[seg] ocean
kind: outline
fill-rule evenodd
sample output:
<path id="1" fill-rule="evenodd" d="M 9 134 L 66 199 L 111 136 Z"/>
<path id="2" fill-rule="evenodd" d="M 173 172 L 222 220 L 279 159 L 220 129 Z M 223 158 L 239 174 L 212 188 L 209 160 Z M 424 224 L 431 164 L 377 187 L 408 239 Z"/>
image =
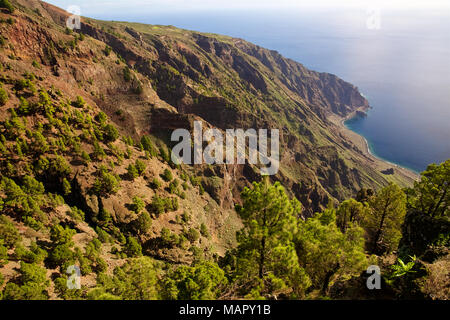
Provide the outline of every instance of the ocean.
<path id="1" fill-rule="evenodd" d="M 106 20 L 127 21 L 176 26 L 187 29 L 228 35 L 241 38 L 270 49 L 275 50 L 313 70 L 332 73 L 357 86 L 370 103 L 371 109 L 366 117 L 353 118 L 345 123 L 347 127 L 365 137 L 369 144 L 370 151 L 378 157 L 418 172 L 424 171 L 429 163 L 440 163 L 450 157 L 450 10 L 399 10 L 384 10 L 368 12 L 366 8 L 337 9 L 321 8 L 266 10 L 174 10 L 170 13 L 154 11 L 149 7 L 133 13 L 109 11 L 105 9 L 102 13 L 83 11 L 84 15 Z"/>

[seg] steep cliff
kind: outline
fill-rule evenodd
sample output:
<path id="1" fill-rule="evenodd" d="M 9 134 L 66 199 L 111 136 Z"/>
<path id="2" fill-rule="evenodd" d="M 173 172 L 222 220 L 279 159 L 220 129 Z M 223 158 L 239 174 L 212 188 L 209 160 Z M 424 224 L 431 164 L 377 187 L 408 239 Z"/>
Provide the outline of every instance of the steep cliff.
<path id="1" fill-rule="evenodd" d="M 45 92 L 52 106 L 60 106 L 50 119 L 45 107 L 18 115 L 25 121 L 22 133 L 8 138 L 5 144 L 10 153 L 2 156 L 1 174 L 20 180 L 39 160 L 40 155 L 52 158 L 62 154 L 71 168 L 66 178 L 72 185 L 73 195 L 64 195 L 67 205 L 55 209 L 55 215 L 78 203 L 93 222 L 105 208 L 117 225 L 127 224 L 135 218 L 130 206 L 135 196 L 141 197 L 150 208 L 155 195 L 173 197 L 169 182 L 163 182 L 160 193 L 151 188 L 151 182 L 167 169 L 182 183 L 186 185 L 178 208 L 168 215 L 156 217 L 150 234 L 140 236 L 144 246 L 151 254 L 178 261 L 190 259 L 176 251 L 155 250 L 155 241 L 164 227 L 180 235 L 186 227 L 172 224 L 183 213 L 190 214 L 192 227 L 206 224 L 214 236 L 202 239 L 205 249 L 214 246 L 212 251 L 219 252 L 233 244 L 234 234 L 240 223 L 233 209 L 243 187 L 260 178 L 259 171 L 252 165 L 171 166 L 166 156 L 172 146 L 168 136 L 176 128 L 192 129 L 193 120 L 202 120 L 207 126 L 225 129 L 272 128 L 281 130 L 281 169 L 271 180 L 278 180 L 303 203 L 305 215 L 312 215 L 332 201 L 354 196 L 361 187 L 377 188 L 393 180 L 406 184 L 411 182 L 398 175 L 385 175 L 371 165 L 372 160 L 345 137 L 329 116 L 343 117 L 368 105 L 356 87 L 331 74 L 314 72 L 274 51 L 268 50 L 242 40 L 220 35 L 206 34 L 169 27 L 120 22 L 106 22 L 82 17 L 81 31 L 73 32 L 64 28 L 68 13 L 41 1 L 19 0 L 13 2 L 17 9 L 12 15 L 2 11 L 0 25 L 2 44 L 0 60 L 2 67 L 1 83 L 9 98 L 1 108 L 2 135 L 8 130 L 6 124 L 17 120 L 7 110 L 15 109 L 25 103 L 38 106 L 43 103 L 38 91 Z M 106 165 L 112 174 L 120 178 L 120 191 L 99 199 L 92 194 L 92 187 Z M 103 130 L 104 123 L 94 119 L 103 111 L 124 138 L 113 142 L 100 139 L 97 133 L 85 133 L 92 123 Z M 15 155 L 15 143 L 32 143 L 34 131 L 39 131 L 52 146 L 41 154 L 32 152 L 21 157 Z M 139 159 L 144 162 L 148 171 L 133 181 L 127 178 L 127 168 Z M 137 142 L 134 146 L 126 136 L 138 142 L 147 134 L 158 151 L 149 156 Z M 87 163 L 81 157 L 82 150 L 94 154 L 100 145 L 107 153 L 95 161 Z M 44 181 L 45 191 L 60 194 L 62 181 Z M 7 174 L 10 164 L 19 170 L 13 174 Z M 77 139 L 73 140 L 61 136 L 62 132 Z M 89 225 L 79 226 L 79 230 L 89 230 Z M 89 140 L 89 136 L 96 137 L 97 143 Z"/>

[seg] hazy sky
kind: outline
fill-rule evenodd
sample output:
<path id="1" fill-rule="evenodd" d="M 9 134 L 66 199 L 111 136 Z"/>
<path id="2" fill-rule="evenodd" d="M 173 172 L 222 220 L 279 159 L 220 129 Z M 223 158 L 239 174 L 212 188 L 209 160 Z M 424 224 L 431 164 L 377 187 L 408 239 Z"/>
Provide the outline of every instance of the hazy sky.
<path id="1" fill-rule="evenodd" d="M 450 10 L 450 0 L 225 0 L 130 0 L 82 0 L 78 1 L 74 0 L 45 0 L 49 2 L 65 9 L 72 5 L 76 5 L 80 6 L 83 15 L 93 15 L 100 14 L 104 16 L 107 11 L 116 13 L 119 11 L 126 13 L 144 12 L 148 11 L 159 12 L 186 10 L 219 9 L 253 9 L 276 8 L 326 7 L 377 7 L 384 9 L 439 8 L 446 10 Z"/>

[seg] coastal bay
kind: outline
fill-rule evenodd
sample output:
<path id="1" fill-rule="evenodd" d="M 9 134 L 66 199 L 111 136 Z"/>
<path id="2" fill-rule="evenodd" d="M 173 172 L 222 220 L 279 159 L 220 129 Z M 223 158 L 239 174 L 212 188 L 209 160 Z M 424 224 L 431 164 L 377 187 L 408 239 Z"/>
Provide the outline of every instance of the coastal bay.
<path id="1" fill-rule="evenodd" d="M 380 172 L 388 172 L 393 169 L 394 174 L 387 174 L 385 175 L 388 180 L 398 183 L 403 184 L 401 181 L 409 181 L 410 185 L 419 179 L 419 174 L 411 170 L 385 160 L 378 157 L 371 152 L 368 142 L 365 137 L 349 129 L 345 124 L 346 121 L 354 117 L 359 113 L 366 113 L 368 109 L 363 107 L 356 110 L 345 117 L 341 117 L 335 114 L 329 114 L 327 119 L 335 125 L 337 130 L 359 150 L 360 155 L 364 158 L 368 166 Z"/>

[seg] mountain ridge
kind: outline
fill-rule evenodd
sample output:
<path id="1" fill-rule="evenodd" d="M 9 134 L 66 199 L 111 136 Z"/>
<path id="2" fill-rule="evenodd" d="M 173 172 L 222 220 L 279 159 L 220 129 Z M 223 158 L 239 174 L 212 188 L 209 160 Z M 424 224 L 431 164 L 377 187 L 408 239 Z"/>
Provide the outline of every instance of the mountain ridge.
<path id="1" fill-rule="evenodd" d="M 356 87 L 330 74 L 311 71 L 294 61 L 283 57 L 274 51 L 265 49 L 242 40 L 224 36 L 207 34 L 170 27 L 155 26 L 131 23 L 97 21 L 87 18 L 81 18 L 81 32 L 107 44 L 137 75 L 145 77 L 143 81 L 149 80 L 156 96 L 158 117 L 148 116 L 152 120 L 145 122 L 128 111 L 127 116 L 136 123 L 126 127 L 157 134 L 169 128 L 163 128 L 169 122 L 157 120 L 163 113 L 173 121 L 183 123 L 186 115 L 192 114 L 220 129 L 235 128 L 263 128 L 278 123 L 282 124 L 282 145 L 294 147 L 294 152 L 285 152 L 284 157 L 298 159 L 311 158 L 314 163 L 326 145 L 330 144 L 337 158 L 342 158 L 342 149 L 346 154 L 352 142 L 345 139 L 341 133 L 330 133 L 328 128 L 333 125 L 327 120 L 333 114 L 343 117 L 359 107 L 368 107 L 368 101 L 361 96 Z M 413 181 L 399 175 L 387 176 L 380 173 L 383 169 L 374 171 L 363 154 L 352 147 L 346 161 L 355 162 L 355 171 L 349 170 L 332 178 L 335 174 L 331 165 L 332 159 L 326 160 L 328 169 L 311 172 L 312 167 L 318 168 L 318 163 L 311 167 L 306 160 L 301 169 L 298 164 L 292 164 L 294 171 L 303 170 L 308 178 L 298 173 L 294 175 L 294 181 L 286 177 L 293 173 L 282 173 L 278 180 L 284 180 L 290 190 L 301 190 L 321 194 L 314 201 L 310 214 L 329 201 L 329 197 L 341 199 L 351 196 L 364 184 L 378 187 L 393 179 L 405 185 Z M 41 6 L 42 12 L 63 27 L 69 14 L 58 8 L 44 2 L 35 2 L 35 6 Z M 309 207 L 307 198 L 295 191 L 295 195 L 301 199 L 305 207 Z M 295 180 L 299 180 L 309 185 L 306 190 L 295 185 Z M 132 85 L 139 89 L 141 80 L 133 80 Z M 88 80 L 81 70 L 76 70 L 84 81 Z M 360 170 L 369 171 L 371 177 L 367 178 Z M 130 111 L 137 108 L 126 102 Z M 328 187 L 330 183 L 335 185 L 331 193 Z M 164 110 L 158 108 L 158 104 L 164 105 Z M 291 166 L 292 161 L 282 161 Z M 106 104 L 97 99 L 99 105 Z M 239 184 L 235 193 L 243 186 Z M 117 94 L 117 99 L 124 99 Z M 151 97 L 149 103 L 154 103 Z"/>
<path id="2" fill-rule="evenodd" d="M 105 285 L 105 277 L 117 272 L 114 277 L 126 274 L 122 271 L 133 265 L 150 275 L 156 268 L 169 276 L 177 268 L 213 268 L 212 274 L 231 277 L 234 258 L 247 259 L 249 255 L 239 256 L 236 251 L 253 220 L 245 212 L 258 213 L 248 206 L 264 192 L 282 202 L 281 210 L 289 211 L 274 241 L 291 241 L 286 248 L 301 269 L 295 276 L 303 285 L 293 287 L 298 298 L 304 295 L 302 286 L 309 287 L 309 274 L 315 278 L 312 289 L 327 292 L 332 277 L 357 276 L 375 250 L 382 231 L 367 227 L 367 232 L 355 225 L 346 235 L 346 219 L 374 219 L 382 214 L 384 192 L 389 205 L 391 193 L 396 196 L 393 212 L 399 215 L 393 235 L 394 246 L 400 235 L 400 221 L 406 210 L 406 194 L 395 183 L 409 187 L 415 179 L 367 154 L 342 126 L 341 120 L 355 111 L 370 107 L 356 87 L 330 74 L 314 72 L 272 50 L 268 50 L 240 39 L 179 29 L 174 27 L 102 21 L 82 17 L 82 28 L 77 32 L 64 27 L 68 12 L 36 0 L 16 0 L 14 13 L 0 12 L 0 174 L 0 231 L 7 236 L 5 246 L 0 242 L 1 277 L 0 286 L 8 299 L 21 292 L 19 276 L 32 264 L 46 273 L 45 296 L 51 298 L 76 298 L 76 292 L 67 292 L 64 271 L 75 262 L 80 266 L 84 281 L 81 295 L 91 298 Z M 172 162 L 170 135 L 174 129 L 183 128 L 192 131 L 194 121 L 201 121 L 204 127 L 219 129 L 280 129 L 281 167 L 276 175 L 264 179 L 256 165 L 178 165 Z M 301 277 L 301 270 L 311 267 L 304 246 L 317 250 L 315 229 L 328 238 L 324 247 L 337 246 L 330 256 L 346 259 L 347 253 L 360 262 L 337 274 L 334 259 L 323 269 L 321 263 L 310 270 L 307 277 Z M 143 298 L 153 297 L 154 284 L 149 283 Z M 224 296 L 240 297 L 241 292 L 230 287 Z M 107 290 L 122 297 L 128 295 L 114 286 Z M 343 221 L 328 223 L 344 212 Z M 219 262 L 227 267 L 223 271 L 215 264 Z M 346 247 L 341 257 L 340 242 Z"/>

